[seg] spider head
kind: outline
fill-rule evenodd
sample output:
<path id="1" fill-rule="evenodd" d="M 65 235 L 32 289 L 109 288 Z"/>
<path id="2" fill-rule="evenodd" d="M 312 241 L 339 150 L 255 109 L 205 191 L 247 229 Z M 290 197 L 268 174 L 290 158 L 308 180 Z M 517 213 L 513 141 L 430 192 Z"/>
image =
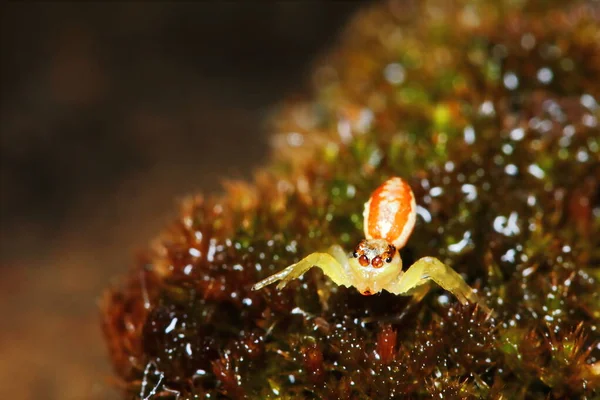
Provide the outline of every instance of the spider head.
<path id="1" fill-rule="evenodd" d="M 356 247 L 353 253 L 353 257 L 357 260 L 358 264 L 363 267 L 370 267 L 378 269 L 383 267 L 387 264 L 390 264 L 398 260 L 398 252 L 395 247 L 395 246 L 382 239 L 363 239 Z"/>

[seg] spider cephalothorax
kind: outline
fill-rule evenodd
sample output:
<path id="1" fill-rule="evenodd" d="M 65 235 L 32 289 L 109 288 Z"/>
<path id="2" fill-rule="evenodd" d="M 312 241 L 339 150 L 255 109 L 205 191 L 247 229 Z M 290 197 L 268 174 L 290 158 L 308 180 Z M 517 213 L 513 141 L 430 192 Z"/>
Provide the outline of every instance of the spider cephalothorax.
<path id="1" fill-rule="evenodd" d="M 456 296 L 465 305 L 468 301 L 479 303 L 484 310 L 490 312 L 489 308 L 480 300 L 471 287 L 467 285 L 459 274 L 436 258 L 430 257 L 422 257 L 404 272 L 399 251 L 405 244 L 413 230 L 416 219 L 416 204 L 413 192 L 408 184 L 398 176 L 389 179 L 376 189 L 366 203 L 363 215 L 365 239 L 360 242 L 350 256 L 338 245 L 333 246 L 326 252 L 313 253 L 296 263 L 254 285 L 252 289 L 256 290 L 280 280 L 277 288 L 281 289 L 290 281 L 297 278 L 314 266 L 321 268 L 336 284 L 349 287 L 355 287 L 362 295 L 370 295 L 385 290 L 398 295 L 411 295 L 417 291 L 423 293 L 428 290 L 429 281 L 433 281 Z"/>

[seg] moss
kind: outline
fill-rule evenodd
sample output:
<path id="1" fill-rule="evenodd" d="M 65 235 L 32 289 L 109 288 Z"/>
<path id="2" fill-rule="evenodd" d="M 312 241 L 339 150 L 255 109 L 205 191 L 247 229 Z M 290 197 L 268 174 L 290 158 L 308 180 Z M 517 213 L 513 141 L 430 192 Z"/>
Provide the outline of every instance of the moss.
<path id="1" fill-rule="evenodd" d="M 314 99 L 284 108 L 278 117 L 273 162 L 257 173 L 254 184 L 229 182 L 224 197 L 191 197 L 183 203 L 179 217 L 130 271 L 122 286 L 108 290 L 102 304 L 103 329 L 125 398 L 144 398 L 152 394 L 166 398 L 315 398 L 334 399 L 397 398 L 593 398 L 600 395 L 600 125 L 600 14 L 596 3 L 531 1 L 435 1 L 386 3 L 364 10 L 350 26 L 340 47 L 316 68 Z M 389 293 L 364 298 L 351 288 L 336 287 L 318 271 L 311 271 L 280 292 L 271 287 L 253 293 L 252 284 L 309 254 L 337 242 L 349 249 L 362 237 L 362 206 L 373 189 L 394 174 L 409 180 L 420 206 L 417 228 L 402 253 L 406 266 L 422 255 L 436 256 L 464 275 L 499 315 L 491 320 L 473 306 L 462 306 L 438 288 L 417 305 Z"/>

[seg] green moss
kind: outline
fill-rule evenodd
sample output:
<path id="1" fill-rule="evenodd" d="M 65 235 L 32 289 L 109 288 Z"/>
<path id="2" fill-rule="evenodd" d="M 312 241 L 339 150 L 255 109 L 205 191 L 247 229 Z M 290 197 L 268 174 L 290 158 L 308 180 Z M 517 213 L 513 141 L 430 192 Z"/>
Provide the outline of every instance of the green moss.
<path id="1" fill-rule="evenodd" d="M 350 399 L 381 398 L 593 398 L 600 395 L 600 115 L 600 21 L 593 2 L 449 2 L 434 1 L 375 6 L 359 15 L 320 78 L 313 102 L 281 112 L 280 132 L 294 132 L 303 140 L 279 140 L 273 163 L 258 173 L 254 184 L 231 183 L 222 198 L 191 197 L 183 204 L 180 216 L 135 266 L 122 287 L 108 290 L 102 309 L 104 331 L 126 398 L 141 398 L 153 392 L 166 398 L 313 398 Z M 388 293 L 363 298 L 352 288 L 336 287 L 318 271 L 311 271 L 281 292 L 271 287 L 253 293 L 254 283 L 311 253 L 338 242 L 349 250 L 362 237 L 362 207 L 373 189 L 389 176 L 403 176 L 413 187 L 420 208 L 417 228 L 402 253 L 406 266 L 422 255 L 436 256 L 460 272 L 499 314 L 491 321 L 477 308 L 461 305 L 438 288 L 417 305 Z M 313 122 L 310 129 L 296 124 L 299 112 Z"/>

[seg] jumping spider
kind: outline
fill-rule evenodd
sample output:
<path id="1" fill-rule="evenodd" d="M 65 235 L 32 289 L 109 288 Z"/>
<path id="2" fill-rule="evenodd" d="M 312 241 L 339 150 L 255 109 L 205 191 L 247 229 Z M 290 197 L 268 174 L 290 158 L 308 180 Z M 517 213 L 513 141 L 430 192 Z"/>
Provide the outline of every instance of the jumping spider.
<path id="1" fill-rule="evenodd" d="M 314 266 L 321 268 L 326 275 L 338 285 L 356 288 L 362 295 L 371 295 L 384 290 L 397 295 L 418 295 L 422 297 L 429 289 L 430 280 L 434 282 L 457 297 L 462 304 L 470 302 L 477 303 L 485 312 L 492 313 L 459 274 L 436 258 L 430 257 L 421 258 L 404 272 L 402 268 L 402 261 L 398 250 L 405 245 L 414 227 L 416 219 L 416 205 L 414 195 L 409 185 L 399 177 L 392 177 L 375 190 L 365 205 L 363 216 L 365 238 L 358 244 L 350 257 L 339 245 L 334 245 L 326 252 L 314 252 L 300 261 L 255 284 L 252 290 L 257 290 L 278 281 L 277 289 L 282 289 L 290 281 L 299 277 Z"/>

